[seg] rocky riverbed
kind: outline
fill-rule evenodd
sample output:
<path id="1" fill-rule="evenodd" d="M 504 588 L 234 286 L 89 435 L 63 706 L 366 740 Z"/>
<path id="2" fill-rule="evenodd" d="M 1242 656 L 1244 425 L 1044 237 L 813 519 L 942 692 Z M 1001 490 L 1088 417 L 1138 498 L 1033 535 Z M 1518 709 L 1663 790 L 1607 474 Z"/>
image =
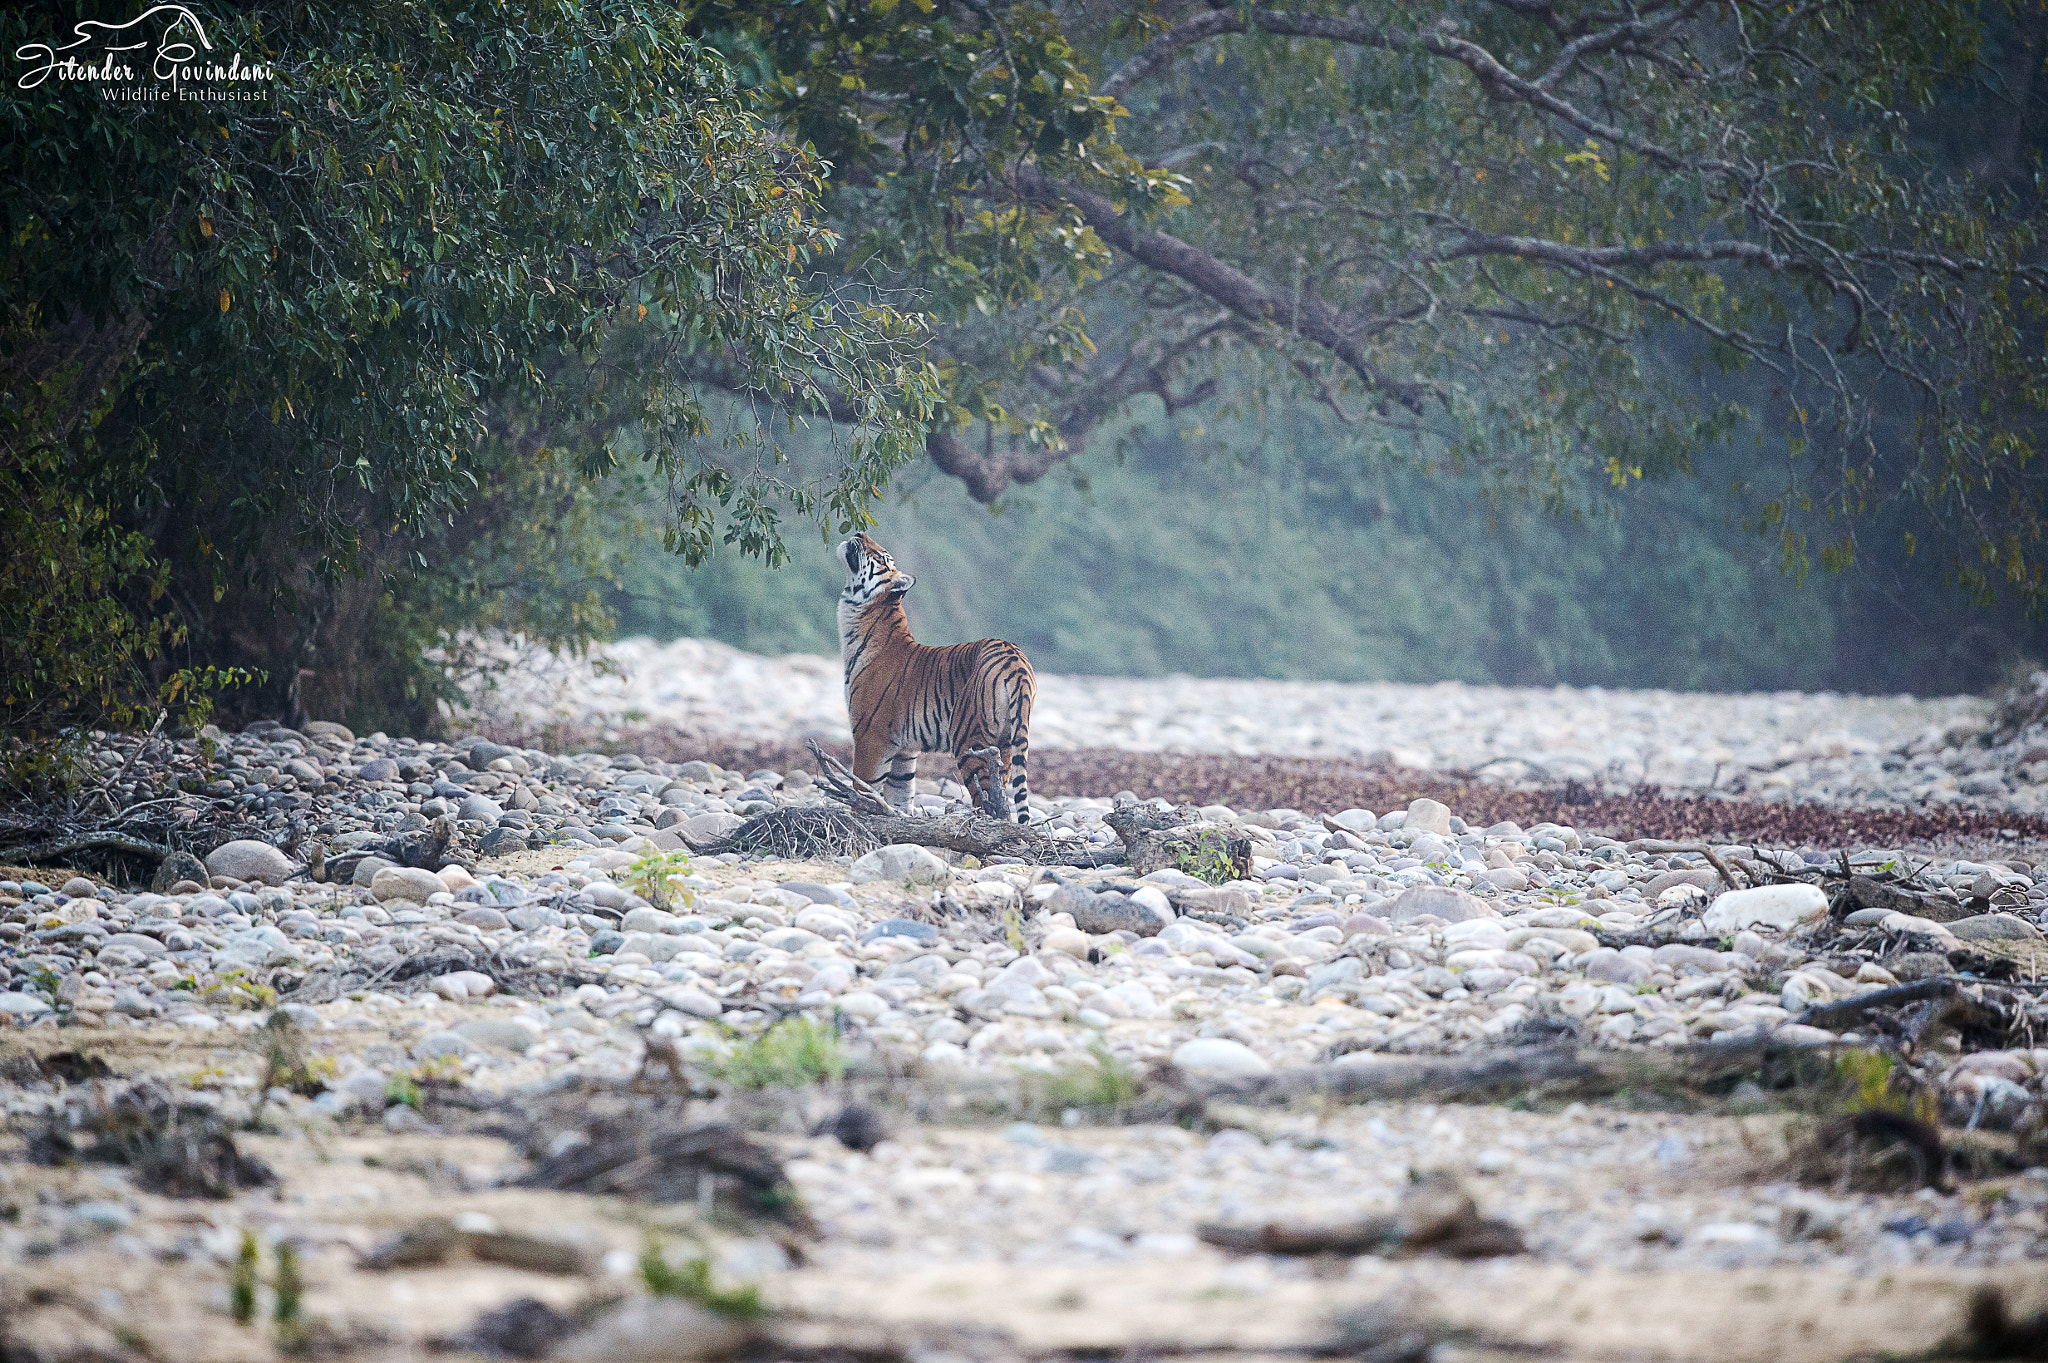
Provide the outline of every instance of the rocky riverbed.
<path id="1" fill-rule="evenodd" d="M 1381 767 L 1461 773 L 1494 785 L 1527 788 L 1577 781 L 1617 791 L 1646 785 L 1664 792 L 1894 809 L 1959 806 L 2033 813 L 2048 811 L 2048 740 L 2038 726 L 2005 727 L 1998 706 L 1978 697 L 1865 697 L 1818 693 L 1726 695 L 1561 687 L 1549 688 L 1093 677 L 1041 674 L 1031 733 L 1035 751 L 1082 749 L 1346 758 Z M 505 646 L 509 670 L 493 689 L 475 694 L 474 722 L 508 734 L 538 734 L 551 726 L 601 736 L 649 728 L 676 732 L 688 742 L 850 742 L 838 659 L 800 655 L 764 658 L 713 641 L 628 639 L 579 660 Z M 2019 687 L 2020 717 L 2039 718 L 2048 672 Z"/>
<path id="2" fill-rule="evenodd" d="M 1204 807 L 1198 816 L 1251 839 L 1248 865 L 1151 872 L 1000 864 L 908 844 L 841 856 L 685 855 L 761 813 L 827 804 L 808 771 L 368 735 L 316 723 L 171 742 L 104 736 L 89 759 L 113 803 L 206 854 L 151 865 L 99 847 L 0 870 L 1 1278 L 9 1357 L 262 1357 L 305 1343 L 288 1329 L 234 1323 L 231 1284 L 249 1230 L 266 1307 L 279 1291 L 270 1255 L 291 1247 L 329 1352 L 517 1351 L 464 1331 L 521 1296 L 560 1315 L 558 1356 L 711 1357 L 747 1348 L 705 1326 L 637 1326 L 604 1301 L 646 1302 L 645 1236 L 699 1248 L 718 1283 L 758 1283 L 776 1323 L 775 1357 L 861 1338 L 876 1349 L 1008 1358 L 1147 1346 L 1245 1351 L 1450 1347 L 1679 1358 L 1841 1358 L 1860 1349 L 1922 1350 L 1960 1329 L 1967 1290 L 1991 1283 L 2029 1310 L 2048 1248 L 2048 1171 L 2038 1166 L 2048 1013 L 2037 992 L 2048 885 L 2025 838 L 1963 856 L 1911 846 L 1678 843 L 1554 820 L 1518 825 L 1425 797 L 1385 810 Z M 1423 1174 L 1453 1177 L 1524 1252 L 1465 1263 L 1422 1248 L 1309 1260 L 1217 1248 L 1204 1228 L 1396 1216 Z M 634 1130 L 721 1119 L 751 1136 L 788 1191 L 736 1212 L 710 1172 L 658 1207 L 630 1173 L 520 1187 L 605 1141 L 601 1113 Z M 1820 1170 L 1799 1152 L 1828 1115 L 1881 1099 L 1945 1123 L 1974 1153 L 1954 1170 L 1867 1184 L 1848 1155 Z M 273 1179 L 243 1189 L 213 1161 L 214 1201 L 167 1194 L 126 1133 L 182 1109 L 266 1163 Z M 1408 1071 L 1560 1054 L 1632 1079 L 1575 1095 L 1532 1077 L 1511 1108 L 1441 1098 Z M 1034 800 L 1040 829 L 1063 844 L 1115 854 L 1114 791 Z M 1658 1066 L 1755 1053 L 1738 1080 L 1657 1089 Z M 915 812 L 958 813 L 959 787 L 922 781 Z M 170 1085 L 163 1097 L 108 1111 L 138 1080 Z M 441 1248 L 378 1257 L 406 1232 Z"/>

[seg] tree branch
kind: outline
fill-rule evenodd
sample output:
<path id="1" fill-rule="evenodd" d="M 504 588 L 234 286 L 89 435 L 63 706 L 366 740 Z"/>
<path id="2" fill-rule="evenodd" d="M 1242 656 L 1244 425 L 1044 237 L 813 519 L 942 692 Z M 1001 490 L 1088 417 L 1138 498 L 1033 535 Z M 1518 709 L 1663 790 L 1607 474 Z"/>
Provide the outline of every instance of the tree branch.
<path id="1" fill-rule="evenodd" d="M 1025 199 L 1052 210 L 1072 210 L 1109 245 L 1148 267 L 1177 278 L 1252 324 L 1286 328 L 1336 355 L 1385 405 L 1389 400 L 1417 413 L 1433 392 L 1420 382 L 1397 383 L 1380 373 L 1353 336 L 1341 327 L 1337 314 L 1319 299 L 1304 297 L 1297 300 L 1274 291 L 1220 259 L 1168 233 L 1137 231 L 1106 197 L 1054 181 L 1027 162 L 1014 169 L 1012 180 Z"/>

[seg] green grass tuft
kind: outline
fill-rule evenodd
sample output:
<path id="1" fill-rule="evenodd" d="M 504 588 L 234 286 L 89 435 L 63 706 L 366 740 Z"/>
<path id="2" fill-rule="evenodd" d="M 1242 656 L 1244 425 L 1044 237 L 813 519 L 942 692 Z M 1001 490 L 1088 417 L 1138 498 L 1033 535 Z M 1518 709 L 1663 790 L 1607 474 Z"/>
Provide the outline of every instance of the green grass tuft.
<path id="1" fill-rule="evenodd" d="M 659 1240 L 651 1233 L 647 1236 L 639 1264 L 642 1278 L 651 1293 L 691 1301 L 721 1315 L 737 1319 L 754 1319 L 765 1313 L 758 1290 L 753 1284 L 724 1290 L 713 1287 L 709 1258 L 701 1256 L 687 1260 L 679 1267 L 671 1267 L 665 1257 Z"/>
<path id="2" fill-rule="evenodd" d="M 804 1018 L 796 1017 L 777 1022 L 756 1039 L 738 1044 L 717 1069 L 720 1076 L 741 1088 L 800 1087 L 844 1076 L 848 1063 L 834 1031 Z"/>

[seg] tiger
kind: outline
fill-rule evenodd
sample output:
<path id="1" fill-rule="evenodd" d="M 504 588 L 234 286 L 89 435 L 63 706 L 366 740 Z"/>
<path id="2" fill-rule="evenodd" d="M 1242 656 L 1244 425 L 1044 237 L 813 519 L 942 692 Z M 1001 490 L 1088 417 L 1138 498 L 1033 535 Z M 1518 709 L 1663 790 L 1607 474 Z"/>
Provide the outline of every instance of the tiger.
<path id="1" fill-rule="evenodd" d="M 917 579 L 897 568 L 891 555 L 866 533 L 840 543 L 837 552 L 850 574 L 836 608 L 846 697 L 855 746 L 853 772 L 871 784 L 886 776 L 885 796 L 892 807 L 907 809 L 920 751 L 951 751 L 974 805 L 993 818 L 1028 823 L 1028 727 L 1035 696 L 1035 674 L 1021 647 L 995 638 L 935 648 L 918 644 L 910 634 L 902 599 Z"/>

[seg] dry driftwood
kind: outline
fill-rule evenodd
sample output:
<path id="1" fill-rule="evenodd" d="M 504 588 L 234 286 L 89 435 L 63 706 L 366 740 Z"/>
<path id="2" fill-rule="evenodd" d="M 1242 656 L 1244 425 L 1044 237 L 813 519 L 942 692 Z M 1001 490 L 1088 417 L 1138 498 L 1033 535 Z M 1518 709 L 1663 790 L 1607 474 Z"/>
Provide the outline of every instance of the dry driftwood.
<path id="1" fill-rule="evenodd" d="M 50 840 L 14 848 L 0 849 L 0 864 L 32 864 L 52 860 L 78 851 L 102 849 L 124 852 L 160 861 L 172 854 L 174 849 L 133 835 L 111 832 L 100 832 Z"/>

